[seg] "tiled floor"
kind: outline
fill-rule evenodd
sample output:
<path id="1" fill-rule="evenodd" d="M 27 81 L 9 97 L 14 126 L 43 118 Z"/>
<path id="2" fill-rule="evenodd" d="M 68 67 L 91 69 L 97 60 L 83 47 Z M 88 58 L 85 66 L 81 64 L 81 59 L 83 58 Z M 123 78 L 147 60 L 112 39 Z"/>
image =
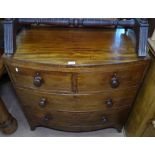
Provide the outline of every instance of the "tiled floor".
<path id="1" fill-rule="evenodd" d="M 37 127 L 35 131 L 31 131 L 27 122 L 18 103 L 18 101 L 15 94 L 14 95 L 14 91 L 10 82 L 6 82 L 8 83 L 3 84 L 0 89 L 0 94 L 2 98 L 5 102 L 11 114 L 17 119 L 18 123 L 18 128 L 16 132 L 13 134 L 8 136 L 13 137 L 74 137 L 72 136 L 79 137 L 123 137 L 124 135 L 123 133 L 119 133 L 114 129 L 107 129 L 90 132 L 80 132 L 82 133 L 68 132 L 58 131 L 56 130 L 39 127 L 38 129 Z M 0 137 L 5 136 L 7 136 L 0 132 Z"/>

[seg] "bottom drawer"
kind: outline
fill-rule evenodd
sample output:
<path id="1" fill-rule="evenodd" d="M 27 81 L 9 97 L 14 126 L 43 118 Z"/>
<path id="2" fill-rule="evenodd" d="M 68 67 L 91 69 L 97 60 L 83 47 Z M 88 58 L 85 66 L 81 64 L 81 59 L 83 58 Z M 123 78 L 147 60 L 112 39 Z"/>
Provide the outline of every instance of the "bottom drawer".
<path id="1" fill-rule="evenodd" d="M 83 112 L 55 111 L 36 111 L 36 110 L 29 107 L 24 106 L 24 111 L 30 125 L 32 129 L 38 126 L 42 126 L 55 129 L 67 131 L 90 131 L 105 128 L 111 127 L 119 129 L 121 129 L 125 122 L 128 116 L 129 108 L 130 107 L 126 107 L 122 109 L 110 111 L 101 111 Z"/>

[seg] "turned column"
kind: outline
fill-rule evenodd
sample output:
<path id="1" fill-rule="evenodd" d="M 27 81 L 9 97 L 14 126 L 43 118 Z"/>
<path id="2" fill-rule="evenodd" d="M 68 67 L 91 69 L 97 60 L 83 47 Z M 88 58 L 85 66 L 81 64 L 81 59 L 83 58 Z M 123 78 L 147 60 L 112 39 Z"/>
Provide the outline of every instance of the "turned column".
<path id="1" fill-rule="evenodd" d="M 10 134 L 16 131 L 17 127 L 17 122 L 15 118 L 13 117 L 12 116 L 8 111 L 4 103 L 1 98 L 0 96 L 0 130 L 5 134 Z M 0 60 L 0 78 L 2 74 L 4 69 L 1 59 Z"/>
<path id="2" fill-rule="evenodd" d="M 16 131 L 17 127 L 17 122 L 15 118 L 13 117 L 12 116 L 8 111 L 4 103 L 1 98 L 0 96 L 0 131 L 1 131 L 5 134 L 10 134 Z M 0 50 L 0 78 L 3 73 L 4 69 L 3 63 L 1 57 L 2 53 L 1 51 L 1 47 Z M 0 36 L 0 40 L 1 42 L 1 38 Z"/>
<path id="3" fill-rule="evenodd" d="M 17 122 L 15 118 L 13 117 L 12 116 L 8 111 L 3 102 L 0 97 L 0 130 L 5 134 L 10 134 L 16 131 L 17 127 Z"/>

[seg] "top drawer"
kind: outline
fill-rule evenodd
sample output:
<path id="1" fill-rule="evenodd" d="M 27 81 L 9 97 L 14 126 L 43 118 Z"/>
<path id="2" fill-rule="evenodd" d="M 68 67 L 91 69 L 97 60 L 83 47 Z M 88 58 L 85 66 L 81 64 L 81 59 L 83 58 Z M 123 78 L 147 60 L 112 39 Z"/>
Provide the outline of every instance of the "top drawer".
<path id="1" fill-rule="evenodd" d="M 59 72 L 51 71 L 39 70 L 41 69 L 24 68 L 19 65 L 15 66 L 9 66 L 9 69 L 11 73 L 11 76 L 15 85 L 21 87 L 36 89 L 48 91 L 55 92 L 64 92 L 69 93 L 72 91 L 71 86 L 71 77 L 72 77 L 71 73 Z"/>
<path id="2" fill-rule="evenodd" d="M 119 68 L 115 66 L 112 66 L 109 71 L 109 69 L 108 69 L 103 72 L 104 71 L 97 72 L 93 71 L 95 72 L 80 73 L 78 76 L 78 91 L 87 93 L 88 92 L 109 91 L 121 89 L 126 89 L 130 87 L 139 85 L 141 81 L 143 78 L 144 72 L 146 67 L 138 65 L 132 65 L 124 66 L 124 68 L 122 63 Z M 105 67 L 106 69 L 106 66 Z"/>

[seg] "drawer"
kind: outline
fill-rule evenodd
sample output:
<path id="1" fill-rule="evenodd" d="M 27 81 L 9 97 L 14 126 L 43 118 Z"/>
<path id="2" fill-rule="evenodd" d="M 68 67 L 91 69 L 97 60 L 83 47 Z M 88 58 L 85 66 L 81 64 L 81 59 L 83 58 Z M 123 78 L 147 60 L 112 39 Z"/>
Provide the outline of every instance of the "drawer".
<path id="1" fill-rule="evenodd" d="M 72 91 L 71 86 L 71 80 L 72 76 L 70 73 L 51 71 L 47 71 L 42 69 L 42 70 L 38 68 L 39 69 L 28 68 L 24 68 L 17 65 L 18 66 L 9 66 L 9 71 L 10 69 L 12 79 L 15 85 L 18 86 L 27 88 L 31 88 L 35 89 L 48 91 L 53 92 L 70 92 Z"/>
<path id="2" fill-rule="evenodd" d="M 121 126 L 123 126 L 128 116 L 129 111 L 129 107 L 113 111 L 107 112 L 100 111 L 84 112 L 78 112 L 50 111 L 38 111 L 35 109 L 26 106 L 22 108 L 24 108 L 25 114 L 31 126 L 43 126 L 56 129 L 70 131 L 88 131 L 93 129 L 94 130 L 108 127 Z"/>
<path id="3" fill-rule="evenodd" d="M 88 94 L 78 94 L 72 95 L 74 94 L 58 94 L 50 93 L 50 94 L 34 90 L 18 88 L 16 88 L 16 91 L 20 100 L 22 105 L 26 106 L 30 106 L 39 110 L 54 110 L 73 111 L 83 111 L 102 110 L 100 109 L 105 110 L 122 107 L 123 106 L 131 105 L 132 104 L 135 97 L 137 88 L 136 87 L 132 87 L 132 88 L 120 91 L 113 91 L 108 93 Z"/>
<path id="4" fill-rule="evenodd" d="M 136 65 L 136 62 L 133 66 L 133 64 L 124 65 L 122 64 L 114 66 L 115 65 L 111 65 L 111 67 L 106 70 L 106 66 L 104 67 L 103 68 L 104 71 L 96 72 L 79 73 L 78 78 L 78 82 L 77 86 L 78 88 L 78 92 L 84 93 L 91 92 L 101 92 L 110 91 L 118 89 L 126 89 L 132 86 L 140 85 L 139 84 L 143 77 L 144 72 L 146 67 L 145 67 L 142 65 Z M 109 64 L 108 68 L 110 66 Z"/>

